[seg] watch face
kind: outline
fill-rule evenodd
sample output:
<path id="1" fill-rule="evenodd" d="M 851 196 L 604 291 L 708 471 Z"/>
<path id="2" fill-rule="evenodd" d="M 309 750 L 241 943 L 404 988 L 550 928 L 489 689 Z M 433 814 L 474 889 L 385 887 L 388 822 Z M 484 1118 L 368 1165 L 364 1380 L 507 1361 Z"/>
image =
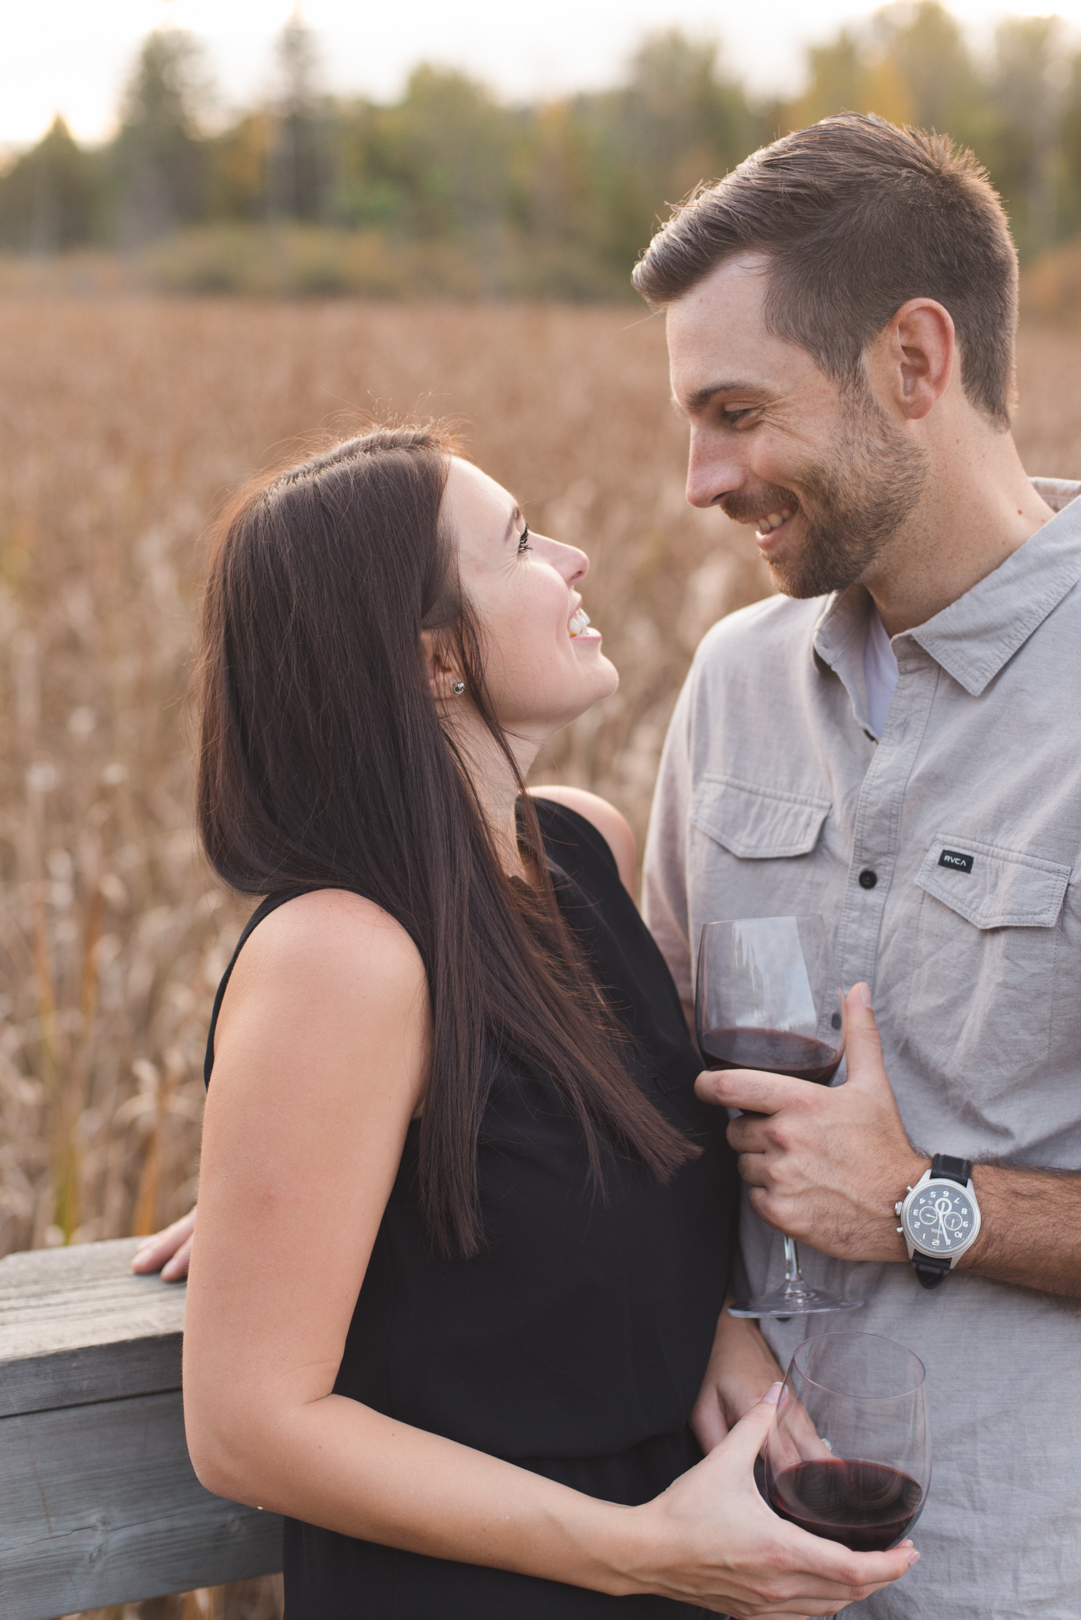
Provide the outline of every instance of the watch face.
<path id="1" fill-rule="evenodd" d="M 931 1254 L 950 1254 L 964 1247 L 974 1234 L 976 1218 L 972 1201 L 966 1189 L 956 1182 L 931 1181 L 916 1191 L 903 1217 L 908 1234 L 917 1248 Z"/>

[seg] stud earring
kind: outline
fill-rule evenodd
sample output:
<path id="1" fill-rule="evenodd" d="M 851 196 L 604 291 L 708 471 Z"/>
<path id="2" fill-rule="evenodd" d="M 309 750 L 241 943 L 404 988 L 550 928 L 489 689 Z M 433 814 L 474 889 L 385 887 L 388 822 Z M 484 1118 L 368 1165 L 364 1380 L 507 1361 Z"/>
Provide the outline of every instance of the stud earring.
<path id="1" fill-rule="evenodd" d="M 453 682 L 451 690 L 456 695 L 462 695 L 465 691 L 465 683 L 460 680 Z"/>

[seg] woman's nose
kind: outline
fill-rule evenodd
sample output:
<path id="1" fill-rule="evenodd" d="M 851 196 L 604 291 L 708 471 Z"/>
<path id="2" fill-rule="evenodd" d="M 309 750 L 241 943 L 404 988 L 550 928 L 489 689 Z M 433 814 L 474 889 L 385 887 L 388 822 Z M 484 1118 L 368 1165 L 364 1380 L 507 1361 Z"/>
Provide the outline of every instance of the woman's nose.
<path id="1" fill-rule="evenodd" d="M 588 555 L 579 548 L 562 542 L 552 540 L 548 537 L 534 536 L 534 541 L 542 539 L 552 548 L 551 559 L 569 585 L 585 577 L 588 572 L 590 564 Z"/>

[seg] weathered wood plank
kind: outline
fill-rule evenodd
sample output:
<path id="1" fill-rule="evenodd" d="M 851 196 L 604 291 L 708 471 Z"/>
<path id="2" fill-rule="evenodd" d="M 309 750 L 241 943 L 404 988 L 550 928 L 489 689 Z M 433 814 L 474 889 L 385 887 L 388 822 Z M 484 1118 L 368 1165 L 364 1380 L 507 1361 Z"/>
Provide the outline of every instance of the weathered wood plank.
<path id="1" fill-rule="evenodd" d="M 0 1620 L 49 1620 L 55 1616 L 275 1572 L 281 1568 L 281 1521 L 275 1516 L 227 1502 L 204 1491 L 194 1476 L 185 1445 L 181 1396 L 174 1392 L 0 1419 Z"/>
<path id="2" fill-rule="evenodd" d="M 158 1276 L 136 1277 L 129 1268 L 137 1240 L 129 1239 L 60 1249 L 13 1254 L 0 1261 L 0 1417 L 179 1388 L 185 1286 L 163 1283 Z"/>
<path id="3" fill-rule="evenodd" d="M 129 1272 L 135 1239 L 13 1255 L 0 1262 L 0 1620 L 37 1620 L 275 1572 L 281 1567 L 281 1520 L 212 1496 L 199 1485 L 187 1456 L 180 1390 L 185 1287 Z"/>

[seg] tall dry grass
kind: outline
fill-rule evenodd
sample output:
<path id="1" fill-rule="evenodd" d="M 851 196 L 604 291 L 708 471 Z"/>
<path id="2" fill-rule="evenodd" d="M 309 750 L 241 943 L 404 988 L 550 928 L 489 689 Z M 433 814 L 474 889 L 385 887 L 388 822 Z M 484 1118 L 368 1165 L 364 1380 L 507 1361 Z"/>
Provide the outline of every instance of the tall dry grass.
<path id="1" fill-rule="evenodd" d="M 535 526 L 586 546 L 596 563 L 585 597 L 625 675 L 620 696 L 559 738 L 545 767 L 612 794 L 642 827 L 667 712 L 696 638 L 718 612 L 767 588 L 750 550 L 682 501 L 682 431 L 666 403 L 662 326 L 622 311 L 427 308 L 338 304 L 289 306 L 21 298 L 0 305 L 0 628 L 5 654 L 0 719 L 0 966 L 5 994 L 0 1062 L 0 1250 L 148 1230 L 180 1211 L 195 1191 L 203 1041 L 212 992 L 243 915 L 211 879 L 193 843 L 185 698 L 207 518 L 229 487 L 314 433 L 343 430 L 371 412 L 449 413 L 460 420 L 475 458 L 518 493 Z"/>
<path id="2" fill-rule="evenodd" d="M 450 415 L 462 423 L 471 455 L 518 495 L 534 527 L 583 546 L 594 560 L 584 599 L 624 677 L 619 695 L 556 738 L 540 769 L 597 789 L 625 809 L 641 835 L 666 722 L 696 640 L 715 618 L 769 590 L 747 533 L 683 502 L 685 431 L 668 406 L 662 322 L 628 310 L 210 302 L 10 295 L 0 303 L 0 1230 L 0 1251 L 146 1231 L 182 1212 L 196 1192 L 203 1042 L 214 988 L 245 914 L 213 881 L 194 846 L 186 700 L 207 517 L 240 479 L 306 441 L 384 412 Z M 1081 475 L 1081 339 L 1036 328 L 1022 341 L 1020 443 L 1032 471 Z M 166 1620 L 226 1614 L 220 1592 L 141 1606 Z M 275 1613 L 273 1586 L 229 1597 L 229 1620 Z"/>

